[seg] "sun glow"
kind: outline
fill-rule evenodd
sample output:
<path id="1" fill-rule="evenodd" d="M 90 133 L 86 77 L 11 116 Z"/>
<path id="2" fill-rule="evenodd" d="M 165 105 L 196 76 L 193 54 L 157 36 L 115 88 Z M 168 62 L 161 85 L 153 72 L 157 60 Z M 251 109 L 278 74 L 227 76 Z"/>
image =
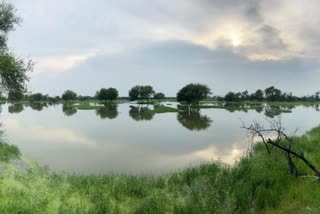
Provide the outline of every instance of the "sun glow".
<path id="1" fill-rule="evenodd" d="M 233 34 L 231 37 L 231 42 L 232 46 L 237 47 L 241 45 L 242 41 L 241 42 L 241 37 L 237 34 Z"/>

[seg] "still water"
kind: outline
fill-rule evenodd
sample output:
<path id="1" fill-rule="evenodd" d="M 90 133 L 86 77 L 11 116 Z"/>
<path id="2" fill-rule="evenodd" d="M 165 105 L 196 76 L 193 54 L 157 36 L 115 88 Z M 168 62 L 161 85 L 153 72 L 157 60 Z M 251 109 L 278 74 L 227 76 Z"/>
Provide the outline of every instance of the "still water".
<path id="1" fill-rule="evenodd" d="M 2 105 L 1 117 L 5 140 L 9 143 L 17 145 L 24 156 L 30 159 L 39 161 L 56 171 L 63 171 L 72 173 L 93 174 L 99 174 L 110 172 L 132 174 L 148 174 L 159 175 L 213 160 L 218 160 L 230 164 L 234 163 L 247 149 L 248 143 L 246 130 L 241 129 L 242 121 L 249 125 L 253 120 L 265 121 L 266 116 L 263 111 L 252 110 L 231 112 L 225 109 L 203 109 L 196 111 L 177 113 L 164 113 L 158 114 L 150 113 L 147 108 L 154 108 L 150 106 L 139 106 L 127 103 L 118 105 L 107 109 L 93 110 L 86 110 L 66 109 L 62 105 L 46 106 L 36 105 L 32 106 L 12 105 L 8 104 Z M 289 113 L 281 113 L 282 123 L 289 131 L 298 128 L 298 135 L 320 124 L 318 108 L 298 106 Z M 175 108 L 177 103 L 165 103 Z"/>

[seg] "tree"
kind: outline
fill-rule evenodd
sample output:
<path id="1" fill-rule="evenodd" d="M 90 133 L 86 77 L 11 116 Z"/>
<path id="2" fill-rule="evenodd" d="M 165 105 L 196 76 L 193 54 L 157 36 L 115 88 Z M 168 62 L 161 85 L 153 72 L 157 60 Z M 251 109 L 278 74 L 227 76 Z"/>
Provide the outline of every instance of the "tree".
<path id="1" fill-rule="evenodd" d="M 198 105 L 199 101 L 200 101 L 206 98 L 211 92 L 209 88 L 205 85 L 199 84 L 189 84 L 185 86 L 177 93 L 177 101 L 180 102 L 185 102 L 189 105 L 193 103 L 197 103 Z"/>
<path id="2" fill-rule="evenodd" d="M 148 101 L 149 101 L 150 97 L 155 93 L 152 87 L 153 86 L 148 85 L 142 86 L 143 85 L 138 85 L 133 87 L 132 87 L 129 92 L 129 97 L 131 101 L 145 99 Z"/>
<path id="3" fill-rule="evenodd" d="M 252 100 L 261 101 L 264 99 L 264 92 L 260 89 L 259 88 L 256 92 L 251 95 L 251 98 Z"/>
<path id="4" fill-rule="evenodd" d="M 149 101 L 150 97 L 155 93 L 152 86 L 148 85 L 144 86 L 140 86 L 141 90 L 140 88 L 140 95 L 141 99 L 147 99 L 145 100 Z"/>
<path id="5" fill-rule="evenodd" d="M 241 98 L 241 93 L 238 93 L 230 92 L 226 94 L 224 99 L 226 100 L 224 101 L 231 102 L 236 102 L 240 100 Z"/>
<path id="6" fill-rule="evenodd" d="M 71 100 L 75 100 L 77 98 L 77 94 L 71 90 L 68 90 L 64 92 L 62 96 L 62 99 L 66 101 Z"/>
<path id="7" fill-rule="evenodd" d="M 32 101 L 42 101 L 47 99 L 47 96 L 40 93 L 34 93 L 36 94 L 32 94 L 29 96 L 29 100 Z"/>
<path id="8" fill-rule="evenodd" d="M 154 94 L 154 99 L 160 100 L 159 101 L 159 102 L 166 97 L 165 96 L 163 93 L 159 92 L 159 93 Z"/>
<path id="9" fill-rule="evenodd" d="M 267 100 L 270 101 L 279 101 L 281 100 L 281 96 L 282 94 L 281 90 L 278 89 L 273 86 L 266 88 L 265 91 L 265 95 Z"/>
<path id="10" fill-rule="evenodd" d="M 129 97 L 130 101 L 132 101 L 140 99 L 140 86 L 135 86 L 131 88 L 129 92 Z"/>
<path id="11" fill-rule="evenodd" d="M 113 100 L 117 99 L 118 95 L 118 93 L 117 89 L 113 88 L 107 88 L 109 89 L 102 88 L 101 90 L 96 93 L 96 97 L 100 100 L 109 100 L 113 101 Z"/>
<path id="12" fill-rule="evenodd" d="M 15 90 L 13 91 L 9 91 L 8 96 L 8 100 L 12 101 L 16 101 L 21 100 L 24 98 L 24 94 L 19 90 Z"/>
<path id="13" fill-rule="evenodd" d="M 32 70 L 33 65 L 32 61 L 26 61 L 22 59 L 18 58 L 8 49 L 7 44 L 7 36 L 9 32 L 14 30 L 16 25 L 18 25 L 21 21 L 20 17 L 17 16 L 15 7 L 11 3 L 2 2 L 0 5 L 0 86 L 3 91 L 8 91 L 12 93 L 19 94 L 17 93 L 23 94 L 26 90 L 26 83 L 29 79 L 27 76 L 27 72 Z"/>

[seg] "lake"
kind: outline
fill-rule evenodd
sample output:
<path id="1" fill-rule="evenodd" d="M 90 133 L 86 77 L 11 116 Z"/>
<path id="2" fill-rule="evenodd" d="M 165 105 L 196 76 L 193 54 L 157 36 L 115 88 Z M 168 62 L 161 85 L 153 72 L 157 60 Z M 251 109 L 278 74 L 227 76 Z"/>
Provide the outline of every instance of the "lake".
<path id="1" fill-rule="evenodd" d="M 58 172 L 64 171 L 72 173 L 91 174 L 99 174 L 111 172 L 130 174 L 143 174 L 160 175 L 213 160 L 219 160 L 226 163 L 231 164 L 247 151 L 248 143 L 246 130 L 241 129 L 242 121 L 249 125 L 254 120 L 265 122 L 265 112 L 260 110 L 234 111 L 223 109 L 215 109 L 211 108 L 188 112 L 153 114 L 147 108 L 153 109 L 152 105 L 139 106 L 135 104 L 123 103 L 108 109 L 92 110 L 84 110 L 68 109 L 60 105 L 44 106 L 37 104 L 30 106 L 3 104 L 1 118 L 5 139 L 8 143 L 17 145 L 23 155 L 32 160 L 37 160 Z M 297 128 L 299 135 L 319 124 L 319 109 L 314 107 L 296 106 L 291 113 L 281 113 L 283 126 L 291 131 Z M 177 103 L 167 101 L 166 106 L 176 107 Z"/>

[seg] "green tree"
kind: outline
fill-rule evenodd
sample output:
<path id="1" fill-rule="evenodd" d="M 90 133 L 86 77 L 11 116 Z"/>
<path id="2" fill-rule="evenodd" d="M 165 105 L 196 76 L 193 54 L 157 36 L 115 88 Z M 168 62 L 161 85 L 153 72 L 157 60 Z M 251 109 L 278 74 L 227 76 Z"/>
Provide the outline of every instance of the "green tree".
<path id="1" fill-rule="evenodd" d="M 9 91 L 8 96 L 8 100 L 12 101 L 16 101 L 21 100 L 25 97 L 24 96 L 23 92 L 22 92 L 19 90 L 15 90 L 13 91 Z"/>
<path id="2" fill-rule="evenodd" d="M 140 95 L 141 99 L 147 99 L 145 100 L 149 101 L 150 97 L 155 93 L 152 86 L 148 85 L 144 86 L 139 86 L 141 87 L 140 91 Z"/>
<path id="3" fill-rule="evenodd" d="M 117 89 L 113 88 L 109 88 L 107 89 L 103 88 L 99 90 L 96 94 L 97 99 L 102 100 L 109 100 L 113 101 L 118 98 L 118 93 Z"/>
<path id="4" fill-rule="evenodd" d="M 158 100 L 159 102 L 166 97 L 165 96 L 163 93 L 159 92 L 159 93 L 154 94 L 154 99 Z"/>
<path id="5" fill-rule="evenodd" d="M 225 101 L 230 102 L 236 102 L 240 100 L 241 98 L 241 93 L 228 92 L 225 96 L 224 99 Z"/>
<path id="6" fill-rule="evenodd" d="M 68 90 L 64 92 L 62 96 L 62 99 L 66 101 L 73 100 L 75 100 L 77 98 L 77 94 L 71 90 Z"/>
<path id="7" fill-rule="evenodd" d="M 278 89 L 273 86 L 266 88 L 265 91 L 265 95 L 267 100 L 270 101 L 280 101 L 281 99 L 282 94 L 281 90 Z"/>
<path id="8" fill-rule="evenodd" d="M 188 104 L 197 103 L 198 105 L 199 101 L 200 101 L 208 97 L 209 94 L 211 94 L 211 92 L 209 88 L 205 85 L 199 84 L 189 84 L 185 86 L 177 93 L 177 101 L 180 102 L 185 102 Z"/>
<path id="9" fill-rule="evenodd" d="M 36 94 L 32 94 L 29 96 L 29 100 L 32 101 L 43 101 L 47 99 L 49 97 L 46 95 L 44 95 L 40 93 L 34 93 Z"/>
<path id="10" fill-rule="evenodd" d="M 256 92 L 251 95 L 251 98 L 252 100 L 261 101 L 264 99 L 264 92 L 260 89 L 259 88 Z"/>
<path id="11" fill-rule="evenodd" d="M 132 101 L 140 99 L 140 88 L 142 87 L 138 86 L 135 86 L 131 88 L 129 92 L 129 97 L 130 101 Z"/>
<path id="12" fill-rule="evenodd" d="M 138 100 L 147 99 L 145 100 L 149 101 L 150 97 L 155 93 L 152 86 L 148 85 L 142 86 L 144 85 L 138 85 L 133 87 L 132 87 L 129 92 L 129 97 L 131 101 Z"/>
<path id="13" fill-rule="evenodd" d="M 24 93 L 26 90 L 26 83 L 29 79 L 27 76 L 27 72 L 32 70 L 33 61 L 26 61 L 17 57 L 8 49 L 7 42 L 7 37 L 9 32 L 14 30 L 16 25 L 20 24 L 21 20 L 16 14 L 16 10 L 14 6 L 10 3 L 2 2 L 0 5 L 0 86 L 3 91 L 8 91 L 12 93 Z"/>

